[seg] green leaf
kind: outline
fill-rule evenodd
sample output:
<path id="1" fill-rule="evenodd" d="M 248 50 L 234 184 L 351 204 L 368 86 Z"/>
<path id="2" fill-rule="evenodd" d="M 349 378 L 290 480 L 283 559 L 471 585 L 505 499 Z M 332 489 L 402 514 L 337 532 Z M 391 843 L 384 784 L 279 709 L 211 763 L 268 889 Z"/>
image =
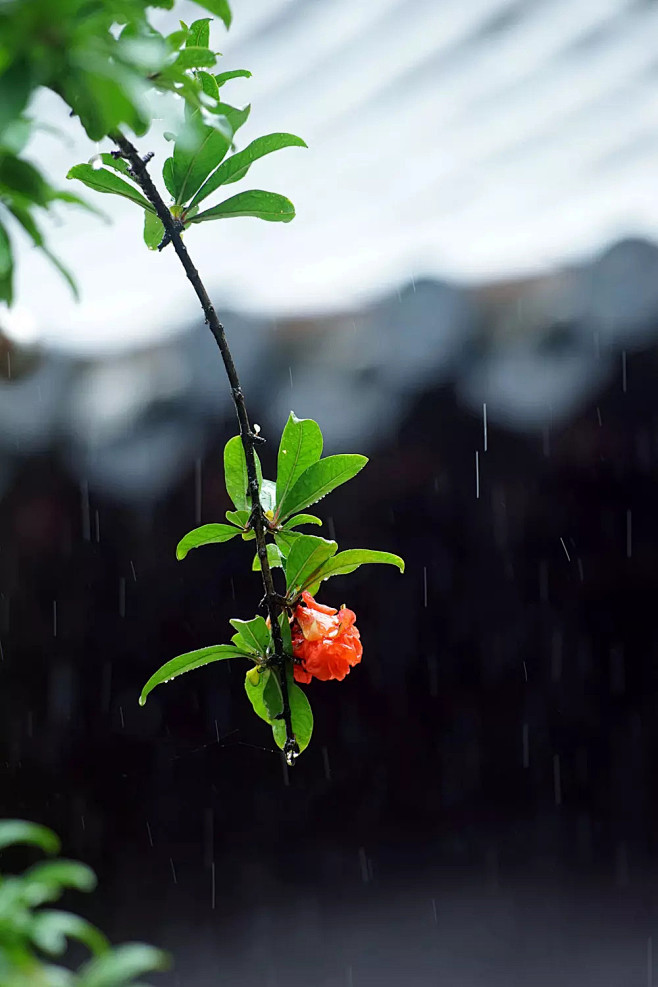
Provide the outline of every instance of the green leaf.
<path id="1" fill-rule="evenodd" d="M 233 524 L 242 529 L 246 527 L 248 521 L 251 513 L 247 510 L 238 510 L 236 511 L 227 511 L 225 515 L 227 519 Z"/>
<path id="2" fill-rule="evenodd" d="M 232 16 L 228 0 L 197 0 L 198 5 L 221 19 L 228 31 L 231 24 Z"/>
<path id="3" fill-rule="evenodd" d="M 96 191 L 103 193 L 118 195 L 136 203 L 149 212 L 154 212 L 154 208 L 138 190 L 118 176 L 105 168 L 95 169 L 90 164 L 78 164 L 70 169 L 67 175 L 67 179 L 75 179 L 79 180 L 88 187 Z"/>
<path id="4" fill-rule="evenodd" d="M 211 523 L 196 528 L 186 534 L 179 542 L 176 549 L 176 556 L 178 560 L 184 559 L 190 550 L 205 545 L 225 542 L 238 535 L 239 531 L 234 527 L 219 523 Z"/>
<path id="5" fill-rule="evenodd" d="M 197 223 L 221 219 L 237 217 L 253 217 L 272 222 L 290 222 L 295 216 L 295 210 L 292 202 L 281 194 L 258 190 L 249 190 L 233 196 L 214 207 L 199 213 L 187 222 L 192 223 Z"/>
<path id="6" fill-rule="evenodd" d="M 217 56 L 208 48 L 195 45 L 183 48 L 179 53 L 174 63 L 175 67 L 185 70 L 191 69 L 212 67 L 216 64 Z"/>
<path id="7" fill-rule="evenodd" d="M 176 196 L 176 187 L 173 172 L 173 157 L 170 157 L 165 160 L 162 171 L 163 181 L 168 192 L 174 199 Z"/>
<path id="8" fill-rule="evenodd" d="M 296 540 L 301 534 L 301 532 L 288 532 L 283 531 L 275 533 L 274 537 L 275 541 L 284 559 L 287 559 L 291 549 Z"/>
<path id="9" fill-rule="evenodd" d="M 276 505 L 276 484 L 272 481 L 264 479 L 263 478 L 260 489 L 259 494 L 260 501 L 264 511 L 271 514 L 273 517 Z"/>
<path id="10" fill-rule="evenodd" d="M 272 674 L 273 674 L 269 668 L 252 668 L 246 673 L 245 680 L 245 690 L 250 701 L 257 715 L 267 723 L 271 723 L 271 720 L 268 708 L 265 704 L 264 695 L 264 691 Z"/>
<path id="11" fill-rule="evenodd" d="M 298 534 L 289 552 L 286 563 L 286 580 L 288 593 L 293 594 L 302 589 L 308 576 L 316 571 L 336 553 L 338 543 L 315 536 Z"/>
<path id="12" fill-rule="evenodd" d="M 224 461 L 225 481 L 228 494 L 237 510 L 250 510 L 251 502 L 248 492 L 248 477 L 246 461 L 242 440 L 240 436 L 235 436 L 227 442 L 224 451 Z M 259 487 L 262 483 L 262 472 L 258 456 L 255 452 L 256 465 Z"/>
<path id="13" fill-rule="evenodd" d="M 236 78 L 251 78 L 252 74 L 250 71 L 242 69 L 238 69 L 215 74 L 214 77 L 219 88 L 227 82 Z"/>
<path id="14" fill-rule="evenodd" d="M 243 640 L 247 643 L 250 651 L 265 656 L 267 650 L 271 643 L 271 635 L 265 619 L 259 615 L 248 621 L 244 621 L 236 618 L 230 619 L 230 623 L 238 632 Z"/>
<path id="15" fill-rule="evenodd" d="M 79 987 L 123 987 L 147 972 L 166 969 L 169 964 L 166 954 L 152 947 L 137 943 L 131 943 L 114 948 L 111 952 L 92 960 L 81 969 L 79 976 Z"/>
<path id="16" fill-rule="evenodd" d="M 20 116 L 28 101 L 35 84 L 32 68 L 26 57 L 20 57 L 9 63 L 0 76 L 0 88 L 2 92 L 2 98 L 0 102 L 0 133 Z M 31 40 L 28 33 L 25 39 L 28 45 L 31 43 L 36 49 L 36 38 Z M 10 53 L 7 49 L 7 59 Z M 6 63 L 3 58 L 3 68 Z M 23 17 L 27 12 L 23 10 Z M 17 18 L 20 12 L 16 11 Z"/>
<path id="17" fill-rule="evenodd" d="M 288 691 L 293 731 L 301 753 L 307 748 L 311 738 L 313 727 L 313 717 L 311 708 L 306 695 L 293 680 L 292 676 L 288 676 Z M 278 747 L 283 749 L 286 741 L 286 729 L 284 720 L 280 719 L 273 722 L 272 727 L 274 739 Z"/>
<path id="18" fill-rule="evenodd" d="M 97 881 L 94 872 L 86 865 L 76 861 L 62 860 L 57 860 L 38 864 L 28 869 L 23 876 L 25 884 L 25 899 L 33 908 L 47 901 L 52 901 L 57 899 L 65 888 L 71 888 L 85 892 L 91 892 L 96 887 Z"/>
<path id="19" fill-rule="evenodd" d="M 352 478 L 364 467 L 368 460 L 364 455 L 344 454 L 327 457 L 313 464 L 305 470 L 279 503 L 279 516 L 282 520 L 300 511 L 323 498 L 329 492 Z"/>
<path id="20" fill-rule="evenodd" d="M 108 167 L 129 178 L 130 178 L 128 162 L 123 158 L 116 158 L 110 153 L 101 153 L 100 158 L 103 164 Z"/>
<path id="21" fill-rule="evenodd" d="M 319 426 L 313 419 L 298 419 L 292 411 L 284 428 L 279 445 L 277 464 L 277 489 L 276 500 L 279 505 L 283 504 L 291 488 L 308 467 L 320 460 L 323 448 L 323 437 Z"/>
<path id="22" fill-rule="evenodd" d="M 210 36 L 210 24 L 211 18 L 203 18 L 195 21 L 190 25 L 186 46 L 196 46 L 208 49 Z"/>
<path id="23" fill-rule="evenodd" d="M 60 848 L 59 838 L 48 828 L 31 822 L 20 820 L 1 820 L 0 825 L 0 850 L 13 845 L 30 845 L 38 847 L 48 854 L 56 854 Z"/>
<path id="24" fill-rule="evenodd" d="M 200 114 L 197 110 L 189 122 L 185 133 L 177 140 L 174 148 L 172 170 L 172 184 L 175 190 L 176 204 L 184 204 L 195 194 L 211 172 L 218 166 L 229 149 L 234 131 L 227 118 L 223 129 L 203 124 Z"/>
<path id="25" fill-rule="evenodd" d="M 219 103 L 219 88 L 214 76 L 207 72 L 201 70 L 197 72 L 197 78 L 201 84 L 203 92 L 212 99 Z"/>
<path id="26" fill-rule="evenodd" d="M 322 525 L 322 520 L 314 515 L 306 514 L 298 514 L 286 521 L 282 526 L 284 531 L 289 531 L 299 526 L 307 524 Z"/>
<path id="27" fill-rule="evenodd" d="M 275 133 L 255 139 L 241 151 L 234 154 L 224 161 L 210 176 L 196 194 L 192 201 L 192 205 L 199 203 L 218 188 L 223 185 L 238 181 L 246 175 L 252 163 L 262 157 L 279 149 L 291 146 L 307 147 L 302 139 L 291 134 L 283 133 Z"/>
<path id="28" fill-rule="evenodd" d="M 278 675 L 272 670 L 264 684 L 262 695 L 264 707 L 270 722 L 275 721 L 283 710 L 283 703 L 281 689 Z"/>
<path id="29" fill-rule="evenodd" d="M 106 953 L 109 948 L 109 943 L 106 937 L 96 928 L 87 921 L 72 913 L 58 910 L 47 909 L 39 912 L 33 918 L 30 930 L 32 939 L 38 948 L 51 955 L 60 955 L 64 953 L 67 947 L 67 938 L 72 938 L 84 943 L 95 956 Z"/>
<path id="30" fill-rule="evenodd" d="M 162 222 L 156 214 L 145 211 L 144 218 L 144 228 L 143 235 L 144 241 L 150 250 L 157 250 L 164 237 L 164 227 Z"/>
<path id="31" fill-rule="evenodd" d="M 11 245 L 8 235 L 3 225 L 0 222 L 0 300 L 6 301 L 8 305 L 11 305 L 13 300 L 13 257 Z"/>
<path id="32" fill-rule="evenodd" d="M 143 688 L 139 701 L 139 705 L 144 705 L 149 694 L 157 685 L 168 682 L 182 674 L 216 661 L 239 657 L 244 657 L 243 653 L 237 648 L 231 645 L 217 645 L 203 648 L 178 656 L 161 666 L 149 679 Z"/>
<path id="33" fill-rule="evenodd" d="M 336 575 L 352 572 L 361 565 L 377 563 L 394 565 L 398 567 L 400 572 L 404 572 L 405 564 L 402 558 L 391 553 L 364 549 L 352 549 L 340 553 L 329 559 L 313 572 L 309 572 L 302 589 Z"/>
<path id="34" fill-rule="evenodd" d="M 284 612 L 279 615 L 278 621 L 281 631 L 284 650 L 286 654 L 291 655 L 292 653 L 291 626 L 287 614 Z"/>
<path id="35" fill-rule="evenodd" d="M 267 556 L 270 568 L 282 567 L 282 555 L 277 545 L 271 543 L 266 545 L 267 551 Z M 252 564 L 252 571 L 261 571 L 261 562 L 257 553 L 254 557 Z"/>

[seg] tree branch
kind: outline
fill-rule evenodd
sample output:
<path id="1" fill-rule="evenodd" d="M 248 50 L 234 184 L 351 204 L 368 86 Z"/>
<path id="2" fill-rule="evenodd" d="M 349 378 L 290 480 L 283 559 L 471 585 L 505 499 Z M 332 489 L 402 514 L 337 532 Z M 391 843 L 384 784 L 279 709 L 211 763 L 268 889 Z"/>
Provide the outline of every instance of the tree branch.
<path id="1" fill-rule="evenodd" d="M 278 617 L 281 612 L 280 597 L 275 591 L 267 553 L 266 537 L 267 523 L 260 499 L 254 443 L 262 440 L 251 430 L 244 396 L 223 327 L 219 320 L 203 283 L 182 239 L 180 222 L 173 217 L 154 184 L 147 169 L 149 156 L 143 159 L 133 145 L 120 133 L 110 135 L 124 158 L 129 162 L 131 173 L 163 224 L 165 235 L 162 245 L 171 242 L 203 309 L 206 323 L 213 335 L 220 351 L 230 385 L 239 423 L 240 433 L 245 454 L 248 478 L 248 491 L 252 506 L 251 523 L 254 530 L 274 648 L 274 663 L 279 677 L 283 703 L 283 717 L 286 728 L 284 754 L 288 764 L 292 765 L 299 748 L 293 732 L 286 671 L 286 659 Z"/>

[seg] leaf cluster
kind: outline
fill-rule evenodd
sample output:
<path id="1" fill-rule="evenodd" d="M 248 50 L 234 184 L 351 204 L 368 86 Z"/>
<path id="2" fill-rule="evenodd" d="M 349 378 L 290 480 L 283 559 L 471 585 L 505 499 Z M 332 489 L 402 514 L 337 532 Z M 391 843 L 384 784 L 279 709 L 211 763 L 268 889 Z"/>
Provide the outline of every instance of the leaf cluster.
<path id="1" fill-rule="evenodd" d="M 368 549 L 350 549 L 340 552 L 336 541 L 302 533 L 295 529 L 311 524 L 322 525 L 321 518 L 303 512 L 337 487 L 356 476 L 368 461 L 365 456 L 349 454 L 322 457 L 323 439 L 319 425 L 311 419 L 299 419 L 291 412 L 282 434 L 278 450 L 276 480 L 264 479 L 260 461 L 256 455 L 259 500 L 265 515 L 268 537 L 267 552 L 270 568 L 281 568 L 285 579 L 285 593 L 279 623 L 283 636 L 289 697 L 294 731 L 301 751 L 310 741 L 313 720 L 307 697 L 294 681 L 292 671 L 294 661 L 289 618 L 303 591 L 316 593 L 324 581 L 334 576 L 351 573 L 363 564 L 380 563 L 391 564 L 404 571 L 404 561 L 395 554 Z M 280 670 L 274 666 L 274 649 L 270 627 L 261 615 L 247 621 L 235 619 L 229 621 L 236 631 L 231 644 L 203 648 L 174 658 L 155 672 L 144 686 L 140 700 L 142 705 L 153 688 L 182 674 L 215 661 L 233 658 L 247 658 L 253 663 L 245 677 L 245 688 L 256 714 L 271 725 L 276 744 L 283 749 L 286 738 L 283 722 Z M 246 542 L 255 538 L 251 520 L 254 507 L 250 497 L 245 453 L 240 435 L 228 440 L 224 452 L 224 468 L 226 489 L 235 509 L 226 512 L 227 523 L 206 524 L 192 530 L 179 541 L 176 549 L 177 559 L 184 559 L 191 550 L 211 544 L 223 543 L 239 536 Z M 260 560 L 257 554 L 251 563 L 254 570 L 260 570 Z"/>
<path id="2" fill-rule="evenodd" d="M 45 907 L 56 901 L 68 890 L 94 891 L 97 880 L 92 870 L 82 863 L 61 859 L 52 859 L 32 866 L 19 875 L 0 875 L 0 983 L 6 987 L 139 987 L 137 979 L 147 973 L 166 968 L 168 960 L 165 954 L 147 945 L 134 943 L 111 947 L 106 937 L 86 920 L 71 912 Z M 59 852 L 60 844 L 56 835 L 46 827 L 20 820 L 0 820 L 0 851 L 19 845 L 36 847 L 53 858 Z M 65 957 L 70 939 L 80 941 L 89 951 L 92 957 L 75 972 L 57 962 Z"/>

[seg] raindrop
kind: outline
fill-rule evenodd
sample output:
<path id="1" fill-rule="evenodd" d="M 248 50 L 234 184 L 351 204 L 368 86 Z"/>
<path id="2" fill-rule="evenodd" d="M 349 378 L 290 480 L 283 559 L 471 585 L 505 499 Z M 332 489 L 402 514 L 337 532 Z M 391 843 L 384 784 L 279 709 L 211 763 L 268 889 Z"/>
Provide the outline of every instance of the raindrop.
<path id="1" fill-rule="evenodd" d="M 602 420 L 600 408 L 597 406 L 596 410 L 599 427 L 602 427 Z"/>
<path id="2" fill-rule="evenodd" d="M 177 879 L 176 872 L 173 860 L 174 859 L 170 857 L 170 864 L 173 878 L 174 884 L 177 884 Z"/>
<path id="3" fill-rule="evenodd" d="M 625 394 L 627 390 L 627 355 L 625 349 L 622 353 L 622 389 Z"/>
<path id="4" fill-rule="evenodd" d="M 125 723 L 123 709 L 121 705 L 120 704 L 119 709 L 121 724 L 122 729 L 126 728 L 125 727 Z"/>
<path id="5" fill-rule="evenodd" d="M 136 582 L 136 573 L 134 564 L 131 559 L 130 563 L 131 571 L 132 571 L 133 581 Z"/>
<path id="6" fill-rule="evenodd" d="M 57 604 L 56 600 L 53 600 L 53 637 L 57 637 Z"/>
<path id="7" fill-rule="evenodd" d="M 563 538 L 561 537 L 560 536 L 560 540 L 566 556 L 568 561 L 571 562 L 571 559 L 565 543 Z"/>
<path id="8" fill-rule="evenodd" d="M 100 541 L 100 523 L 99 512 L 97 509 L 95 512 L 95 532 L 96 542 L 99 543 Z"/>
<path id="9" fill-rule="evenodd" d="M 81 815 L 81 825 L 83 832 L 86 830 L 85 818 L 84 815 Z"/>
<path id="10" fill-rule="evenodd" d="M 150 825 L 148 821 L 146 821 L 146 828 L 150 846 L 153 847 L 154 845 Z"/>
<path id="11" fill-rule="evenodd" d="M 433 915 L 435 924 L 439 925 L 438 924 L 438 915 L 437 910 L 436 899 L 433 898 L 431 899 L 432 903 Z"/>
<path id="12" fill-rule="evenodd" d="M 290 385 L 291 391 L 293 388 L 293 380 L 292 369 L 289 365 L 289 371 Z"/>
<path id="13" fill-rule="evenodd" d="M 93 170 L 99 170 L 103 167 L 103 163 L 101 157 L 97 154 L 91 159 L 91 163 Z"/>
<path id="14" fill-rule="evenodd" d="M 368 860 L 365 849 L 364 847 L 360 847 L 358 853 L 362 879 L 363 883 L 369 883 L 370 879 L 370 871 L 368 865 Z"/>
<path id="15" fill-rule="evenodd" d="M 486 403 L 483 403 L 483 444 L 484 452 L 487 452 L 488 448 L 487 418 L 487 408 Z"/>
<path id="16" fill-rule="evenodd" d="M 479 464 L 479 451 L 476 450 L 475 455 L 475 461 L 476 483 L 476 499 L 479 499 L 480 495 L 480 487 Z"/>

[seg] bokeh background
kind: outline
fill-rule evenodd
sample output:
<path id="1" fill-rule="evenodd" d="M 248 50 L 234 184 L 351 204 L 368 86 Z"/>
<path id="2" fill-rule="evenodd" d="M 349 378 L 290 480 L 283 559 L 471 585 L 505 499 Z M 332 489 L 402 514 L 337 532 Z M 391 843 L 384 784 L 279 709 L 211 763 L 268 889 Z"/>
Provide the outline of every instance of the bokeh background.
<path id="1" fill-rule="evenodd" d="M 658 7 L 638 0 L 473 0 L 459 5 L 418 0 L 235 0 L 235 29 L 218 39 L 227 68 L 249 67 L 254 79 L 234 84 L 233 102 L 255 102 L 242 141 L 276 129 L 300 133 L 310 145 L 266 160 L 253 184 L 290 194 L 299 212 L 289 228 L 243 220 L 193 230 L 189 244 L 222 315 L 255 421 L 269 440 L 261 457 L 271 474 L 280 431 L 290 410 L 321 422 L 328 452 L 364 452 L 372 458 L 365 472 L 322 504 L 326 532 L 345 547 L 372 546 L 404 555 L 406 575 L 376 567 L 328 583 L 322 599 L 354 608 L 365 645 L 364 660 L 345 682 L 309 686 L 317 723 L 312 747 L 289 772 L 245 700 L 240 670 L 217 664 L 156 691 L 142 710 L 136 696 L 151 671 L 174 654 L 227 639 L 229 616 L 249 617 L 260 594 L 249 545 L 231 543 L 175 560 L 175 543 L 191 526 L 224 518 L 222 447 L 237 428 L 219 357 L 173 254 L 152 255 L 142 246 L 138 211 L 120 201 L 110 226 L 88 215 L 66 214 L 50 236 L 78 276 L 84 296 L 77 307 L 38 256 L 23 249 L 16 310 L 0 313 L 0 711 L 2 814 L 46 822 L 62 835 L 66 855 L 87 860 L 100 873 L 101 890 L 93 902 L 71 901 L 118 939 L 142 939 L 171 949 L 176 966 L 157 981 L 167 987 L 388 985 L 652 987 L 658 935 L 656 871 L 657 768 L 658 366 Z M 56 103 L 39 106 L 67 137 L 39 134 L 32 152 L 60 185 L 69 166 L 94 154 Z M 143 151 L 159 148 L 156 129 Z"/>

